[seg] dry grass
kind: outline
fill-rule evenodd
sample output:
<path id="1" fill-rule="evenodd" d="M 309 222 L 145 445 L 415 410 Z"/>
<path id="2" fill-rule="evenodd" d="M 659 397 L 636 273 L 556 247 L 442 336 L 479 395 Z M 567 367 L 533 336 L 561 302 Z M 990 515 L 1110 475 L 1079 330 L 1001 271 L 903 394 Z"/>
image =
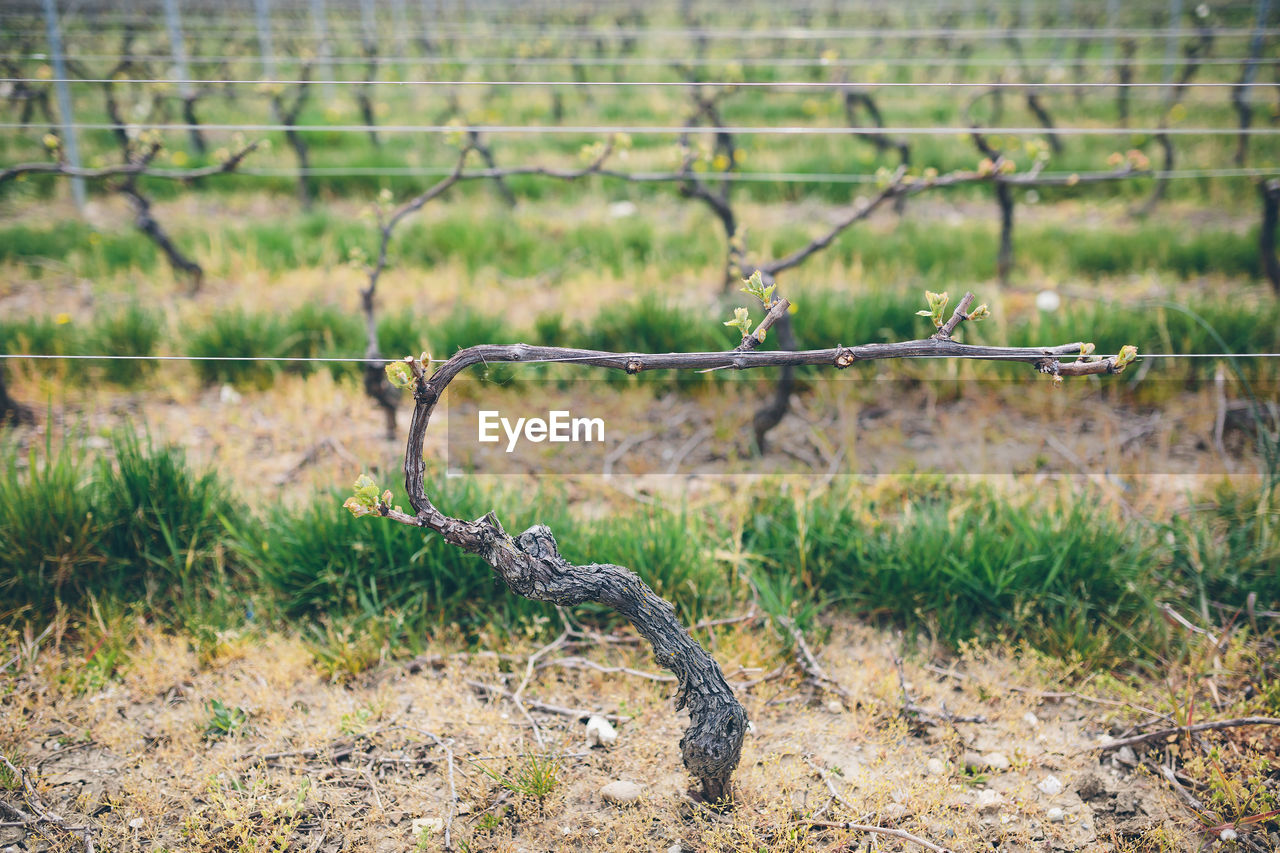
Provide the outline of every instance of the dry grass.
<path id="1" fill-rule="evenodd" d="M 670 710 L 669 686 L 632 677 L 553 667 L 538 672 L 525 695 L 548 703 L 628 715 L 613 748 L 588 750 L 580 720 L 534 713 L 552 751 L 563 756 L 549 793 L 516 783 L 514 793 L 493 777 L 516 780 L 539 752 L 523 717 L 504 700 L 492 701 L 464 684 L 468 679 L 497 684 L 523 673 L 523 657 L 457 653 L 446 645 L 408 664 L 388 665 L 349 685 L 320 678 L 303 644 L 286 636 L 229 637 L 205 664 L 180 639 L 143 629 L 123 681 L 83 696 L 61 685 L 76 662 L 49 650 L 24 663 L 0 707 L 4 751 L 34 768 L 40 797 L 70 820 L 86 819 L 98 830 L 100 849 L 382 851 L 443 848 L 441 833 L 415 837 L 414 819 L 448 817 L 450 800 L 445 758 L 426 731 L 452 743 L 459 808 L 451 833 L 460 850 L 663 850 L 677 843 L 687 850 L 832 850 L 859 840 L 857 833 L 812 827 L 812 821 L 854 821 L 900 827 L 957 851 L 997 843 L 1007 849 L 1183 849 L 1191 843 L 1191 822 L 1158 783 L 1083 752 L 1107 726 L 1106 708 L 1035 698 L 1065 674 L 1059 665 L 1001 652 L 974 654 L 952 663 L 969 677 L 958 682 L 908 660 L 903 671 L 913 702 L 935 712 L 985 716 L 987 723 L 947 723 L 904 717 L 902 692 L 887 635 L 842 624 L 835 627 L 823 652 L 823 666 L 855 697 L 851 707 L 812 691 L 793 672 L 740 691 L 754 725 L 737 777 L 737 808 L 722 815 L 690 802 L 677 744 L 684 721 Z M 724 629 L 715 638 L 716 655 L 736 681 L 757 679 L 780 659 L 780 639 L 759 625 Z M 615 778 L 636 781 L 645 788 L 639 805 L 619 809 L 601 802 L 598 788 Z M 1004 751 L 1013 769 L 976 776 L 962 770 L 964 752 Z M 247 721 L 227 734 L 209 730 L 212 702 L 247 711 Z M 651 669 L 640 651 L 617 647 L 589 654 L 599 662 Z M 80 841 L 45 828 L 31 834 L 28 845 L 46 833 L 54 849 L 77 849 Z M 1035 787 L 1050 773 L 1065 783 L 1064 793 L 1050 798 Z M 1119 795 L 1083 802 L 1076 790 L 1098 784 Z M 1066 823 L 1049 823 L 1045 813 L 1054 805 L 1067 811 Z M 901 842 L 882 838 L 879 849 L 901 849 Z M 834 801 L 822 771 L 844 803 Z"/>

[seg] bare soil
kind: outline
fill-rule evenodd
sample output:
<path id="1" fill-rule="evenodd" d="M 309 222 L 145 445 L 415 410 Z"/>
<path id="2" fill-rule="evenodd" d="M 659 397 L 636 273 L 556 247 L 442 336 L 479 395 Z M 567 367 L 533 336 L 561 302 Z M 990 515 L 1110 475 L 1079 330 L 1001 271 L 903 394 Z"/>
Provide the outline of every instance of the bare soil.
<path id="1" fill-rule="evenodd" d="M 391 851 L 444 848 L 444 821 L 454 850 L 784 850 L 835 849 L 867 843 L 866 834 L 819 824 L 846 821 L 900 828 L 950 850 L 1197 849 L 1197 821 L 1164 784 L 1133 763 L 1095 748 L 1141 713 L 1122 700 L 1102 705 L 1087 693 L 1058 693 L 1063 668 L 1028 656 L 990 652 L 949 659 L 917 653 L 896 669 L 894 637 L 868 628 L 836 623 L 819 652 L 822 665 L 851 698 L 816 690 L 782 654 L 779 638 L 759 622 L 704 632 L 754 723 L 736 779 L 736 807 L 718 813 L 690 799 L 677 744 L 686 719 L 672 711 L 671 684 L 558 663 L 535 669 L 525 693 L 529 719 L 509 701 L 470 686 L 471 682 L 515 689 L 525 674 L 527 655 L 461 654 L 444 645 L 412 661 L 387 664 L 351 683 L 332 683 L 319 676 L 303 643 L 281 636 L 227 638 L 211 660 L 201 661 L 184 641 L 145 629 L 123 680 L 80 695 L 64 686 L 79 664 L 52 650 L 19 657 L 0 705 L 5 752 L 32 770 L 33 791 L 0 790 L 0 801 L 32 813 L 37 805 L 90 830 L 99 850 L 222 850 Z M 82 836 L 44 823 L 0 826 L 0 850 L 81 850 Z M 541 712 L 534 702 L 621 716 L 618 741 L 607 749 L 585 745 L 585 715 Z M 597 664 L 652 671 L 640 647 L 625 642 L 572 650 Z M 533 793 L 518 778 L 549 754 L 558 756 L 552 789 Z M 639 802 L 622 808 L 602 801 L 600 787 L 620 778 L 643 786 Z M 248 714 L 230 733 L 210 729 L 215 701 Z M 1009 769 L 965 771 L 965 761 L 996 751 L 1008 758 Z M 873 849 L 918 849 L 912 843 L 881 835 Z M 453 757 L 451 796 L 449 760 L 431 734 L 448 745 Z M 546 746 L 537 744 L 530 721 L 536 721 Z M 1062 809 L 1062 823 L 1049 820 L 1052 808 Z"/>

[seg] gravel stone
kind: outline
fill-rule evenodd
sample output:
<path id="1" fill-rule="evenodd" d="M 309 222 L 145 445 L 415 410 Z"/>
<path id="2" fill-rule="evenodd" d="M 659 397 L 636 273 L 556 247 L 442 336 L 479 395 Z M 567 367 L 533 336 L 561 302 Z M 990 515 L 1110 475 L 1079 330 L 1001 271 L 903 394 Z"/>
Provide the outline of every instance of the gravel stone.
<path id="1" fill-rule="evenodd" d="M 625 805 L 638 801 L 642 790 L 641 786 L 632 782 L 619 780 L 605 785 L 600 789 L 600 795 L 606 802 L 617 805 Z"/>
<path id="2" fill-rule="evenodd" d="M 411 821 L 411 830 L 415 839 L 420 837 L 425 832 L 433 835 L 444 831 L 445 821 L 440 818 L 416 818 Z"/>
<path id="3" fill-rule="evenodd" d="M 1061 793 L 1064 789 L 1063 783 L 1054 775 L 1047 776 L 1037 784 L 1037 788 L 1043 793 L 1048 796 L 1055 796 Z"/>
<path id="4" fill-rule="evenodd" d="M 979 792 L 977 800 L 977 804 L 979 811 L 983 813 L 994 814 L 999 812 L 1004 804 L 1003 798 L 994 790 L 987 789 Z"/>
<path id="5" fill-rule="evenodd" d="M 589 746 L 608 746 L 616 742 L 618 735 L 616 729 L 602 716 L 591 716 L 586 725 L 586 738 Z"/>

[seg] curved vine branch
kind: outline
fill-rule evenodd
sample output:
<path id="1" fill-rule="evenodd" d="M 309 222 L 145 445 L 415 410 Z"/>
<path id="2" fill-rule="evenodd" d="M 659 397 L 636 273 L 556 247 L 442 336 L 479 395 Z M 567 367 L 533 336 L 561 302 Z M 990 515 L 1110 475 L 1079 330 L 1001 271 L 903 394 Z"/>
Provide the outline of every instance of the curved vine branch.
<path id="1" fill-rule="evenodd" d="M 1243 167 L 1246 163 L 1249 144 L 1249 136 L 1247 132 L 1252 122 L 1252 90 L 1259 68 L 1264 40 L 1264 30 L 1271 0 L 1264 0 L 1258 4 L 1255 28 L 1250 40 L 1248 57 L 1242 69 L 1240 80 L 1232 90 L 1232 104 L 1237 114 L 1240 131 L 1238 138 L 1235 159 L 1236 166 Z"/>
<path id="2" fill-rule="evenodd" d="M 234 152 L 221 162 L 204 167 L 189 169 L 159 169 L 153 167 L 152 162 L 159 149 L 148 156 L 144 155 L 125 162 L 97 168 L 74 167 L 63 161 L 50 161 L 22 163 L 0 169 L 0 185 L 25 175 L 44 174 L 91 179 L 100 179 L 146 175 L 153 178 L 181 181 L 190 181 L 232 172 L 261 144 L 255 141 Z"/>
<path id="3" fill-rule="evenodd" d="M 716 803 L 731 797 L 731 776 L 739 760 L 748 718 L 714 659 L 686 633 L 671 605 L 657 596 L 633 571 L 611 564 L 573 565 L 562 557 L 550 528 L 538 524 L 514 537 L 507 533 L 493 511 L 472 522 L 451 516 L 434 505 L 425 487 L 424 437 L 433 411 L 450 383 L 471 365 L 495 363 L 570 362 L 634 374 L 646 370 L 752 369 L 769 366 L 823 365 L 842 369 L 861 361 L 903 358 L 952 357 L 1022 362 L 1054 377 L 1122 372 L 1137 352 L 1128 346 L 1117 356 L 1088 359 L 1092 345 L 1077 343 L 1046 347 L 994 347 L 966 345 L 950 338 L 962 321 L 984 317 L 984 307 L 970 313 L 973 294 L 964 295 L 946 322 L 941 319 L 946 297 L 930 295 L 938 332 L 929 339 L 804 351 L 758 351 L 762 335 L 747 333 L 738 348 L 724 352 L 640 354 L 525 345 L 480 345 L 461 350 L 428 375 L 426 365 L 410 356 L 395 371 L 412 387 L 414 403 L 404 461 L 405 484 L 413 515 L 391 505 L 390 492 L 377 497 L 377 487 L 363 478 L 346 506 L 356 515 L 374 515 L 437 532 L 446 543 L 482 557 L 516 595 L 569 607 L 589 601 L 605 604 L 627 618 L 652 645 L 657 663 L 675 674 L 678 682 L 676 709 L 688 708 L 692 720 L 680 743 L 684 765 L 701 786 L 701 797 Z M 771 289 L 763 292 L 769 306 L 764 328 L 787 316 L 788 301 L 773 298 Z"/>
<path id="4" fill-rule="evenodd" d="M 386 216 L 379 210 L 379 243 L 377 256 L 373 264 L 366 267 L 367 283 L 360 291 L 361 309 L 365 322 L 367 342 L 363 378 L 365 392 L 384 413 L 387 438 L 394 438 L 396 434 L 396 407 L 398 396 L 387 380 L 384 370 L 385 364 L 378 339 L 376 311 L 376 296 L 378 283 L 389 262 L 389 246 L 395 229 L 403 220 L 463 181 L 485 178 L 500 181 L 506 175 L 538 175 L 555 179 L 573 180 L 601 173 L 604 165 L 613 152 L 617 141 L 616 136 L 598 144 L 592 159 L 584 168 L 574 170 L 537 166 L 498 168 L 492 167 L 492 156 L 485 157 L 491 168 L 469 172 L 464 171 L 471 152 L 485 153 L 478 147 L 479 137 L 475 132 L 467 130 L 463 135 L 464 142 L 453 169 L 449 174 L 417 196 L 403 203 Z"/>
<path id="5" fill-rule="evenodd" d="M 160 142 L 149 142 L 136 151 L 126 134 L 122 145 L 124 162 L 100 168 L 76 168 L 61 160 L 46 162 L 20 164 L 0 170 L 0 185 L 28 174 L 45 174 L 92 179 L 123 178 L 111 188 L 127 200 L 134 214 L 135 225 L 161 250 L 174 270 L 190 278 L 192 293 L 200 288 L 204 270 L 197 262 L 187 257 L 177 246 L 152 213 L 151 200 L 138 188 L 138 179 L 143 176 L 185 181 L 231 172 L 258 146 L 258 142 L 251 143 L 219 163 L 197 169 L 177 170 L 158 170 L 153 168 L 154 160 L 161 150 Z"/>
<path id="6" fill-rule="evenodd" d="M 847 123 L 853 128 L 862 127 L 858 117 L 859 106 L 867 113 L 874 127 L 883 128 L 884 124 L 882 115 L 870 91 L 864 88 L 850 85 L 843 90 L 843 99 Z M 882 152 L 892 150 L 898 154 L 900 168 L 910 168 L 910 143 L 904 138 L 892 138 L 882 133 L 857 134 Z M 895 210 L 900 214 L 905 206 L 905 197 L 900 196 L 895 203 Z"/>
<path id="7" fill-rule="evenodd" d="M 298 120 L 310 96 L 311 63 L 307 62 L 302 65 L 291 99 L 287 102 L 283 91 L 275 91 L 272 96 L 273 109 L 278 119 L 285 127 L 284 133 L 286 140 L 294 151 L 298 164 L 298 196 L 303 209 L 310 209 L 312 197 L 309 176 L 309 149 L 302 135 L 297 130 Z"/>

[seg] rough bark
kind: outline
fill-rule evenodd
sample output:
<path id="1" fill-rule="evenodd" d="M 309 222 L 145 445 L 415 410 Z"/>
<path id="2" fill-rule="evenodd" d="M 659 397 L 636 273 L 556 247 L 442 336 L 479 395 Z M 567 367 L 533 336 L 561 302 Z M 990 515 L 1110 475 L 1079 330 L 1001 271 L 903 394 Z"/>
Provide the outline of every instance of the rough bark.
<path id="1" fill-rule="evenodd" d="M 515 595 L 568 607 L 590 601 L 604 604 L 628 619 L 652 646 L 657 663 L 675 674 L 677 681 L 676 708 L 689 710 L 691 722 L 681 741 L 683 763 L 700 785 L 703 799 L 721 803 L 731 798 L 731 776 L 738 763 L 747 726 L 747 714 L 730 689 L 718 664 L 684 629 L 671 606 L 628 569 L 610 563 L 571 564 L 561 556 L 550 528 L 538 524 L 512 538 L 492 512 L 472 522 L 452 517 L 437 509 L 425 491 L 424 437 L 434 408 L 450 382 L 471 365 L 498 362 L 566 361 L 634 373 L 649 369 L 747 369 L 769 365 L 821 364 L 843 369 L 860 360 L 948 355 L 1028 362 L 1041 372 L 1057 376 L 1114 373 L 1125 367 L 1116 357 L 1062 363 L 1060 359 L 1084 353 L 1083 343 L 1031 348 L 982 347 L 956 343 L 949 336 L 966 317 L 974 295 L 966 293 L 949 319 L 931 339 L 809 351 L 758 351 L 756 338 L 747 335 L 739 347 L 728 352 L 647 354 L 606 352 L 554 347 L 481 345 L 461 350 L 428 377 L 424 365 L 412 359 L 414 407 L 405 454 L 405 484 L 413 516 L 379 501 L 373 512 L 391 520 L 436 531 L 446 543 L 477 555 L 487 562 Z M 761 325 L 766 329 L 785 320 L 790 305 L 785 298 L 776 300 Z"/>
<path id="2" fill-rule="evenodd" d="M 844 99 L 846 119 L 849 125 L 855 128 L 861 126 L 857 115 L 859 107 L 865 110 L 875 127 L 884 128 L 883 118 L 873 97 L 869 92 L 854 88 L 849 88 L 844 91 Z M 905 139 L 894 139 L 882 133 L 862 134 L 864 139 L 872 144 L 881 152 L 889 150 L 897 151 L 900 166 L 906 168 L 910 166 L 910 145 Z M 899 196 L 895 201 L 895 211 L 901 214 L 905 208 L 906 196 Z"/>
<path id="3" fill-rule="evenodd" d="M 1003 181 L 995 181 L 994 195 L 999 208 L 1001 221 L 999 245 L 996 268 L 998 280 L 1003 284 L 1007 284 L 1012 271 L 1013 255 L 1013 235 L 1015 204 L 1010 185 Z M 975 130 L 971 133 L 971 137 L 979 151 L 993 162 L 993 170 L 998 172 L 1001 159 L 1000 153 L 992 147 L 983 135 Z"/>
<path id="4" fill-rule="evenodd" d="M 184 123 L 188 125 L 189 139 L 194 150 L 202 155 L 206 152 L 207 146 L 199 127 L 200 124 L 195 109 L 195 105 L 199 95 L 194 93 L 182 98 L 182 113 Z"/>
<path id="5" fill-rule="evenodd" d="M 151 202 L 131 185 L 120 189 L 121 194 L 128 200 L 134 212 L 136 226 L 161 249 L 168 261 L 175 271 L 189 278 L 189 292 L 196 293 L 203 283 L 203 269 L 199 264 L 186 256 L 174 243 L 172 239 L 151 213 Z"/>
<path id="6" fill-rule="evenodd" d="M 1046 138 L 1054 153 L 1062 153 L 1062 144 L 1058 135 L 1055 131 L 1055 125 L 1047 110 L 1041 102 L 1039 96 L 1034 89 L 1028 89 L 1025 94 L 1025 98 L 1028 108 L 1035 116 L 1037 120 L 1047 131 Z"/>
<path id="7" fill-rule="evenodd" d="M 716 158 L 723 157 L 725 166 L 720 170 L 722 177 L 717 187 L 712 188 L 706 179 L 693 170 L 695 159 L 691 154 L 686 156 L 680 171 L 684 179 L 679 189 L 682 196 L 697 199 L 705 203 L 720 221 L 725 233 L 727 243 L 726 260 L 722 285 L 723 292 L 730 292 L 743 274 L 743 251 L 738 239 L 736 219 L 730 201 L 732 185 L 730 178 L 736 167 L 737 151 L 732 133 L 727 131 L 719 110 L 719 102 L 733 91 L 732 87 L 712 88 L 701 83 L 702 68 L 677 64 L 676 68 L 690 83 L 690 93 L 695 108 L 684 124 L 689 128 L 705 123 L 707 127 L 715 129 L 713 151 Z M 680 136 L 680 145 L 690 151 L 689 133 Z"/>
<path id="8" fill-rule="evenodd" d="M 375 81 L 378 75 L 378 58 L 376 45 L 365 43 L 364 52 L 367 61 L 363 85 L 355 87 L 358 106 L 364 123 L 367 128 L 370 139 L 375 147 L 380 147 L 380 139 L 376 129 L 377 125 L 374 105 L 372 99 L 372 92 Z"/>
<path id="9" fill-rule="evenodd" d="M 7 368 L 0 363 L 0 426 L 11 425 L 15 426 L 34 423 L 34 415 L 30 409 L 10 396 L 7 387 Z"/>
<path id="10" fill-rule="evenodd" d="M 1280 260 L 1277 256 L 1276 245 L 1276 230 L 1280 220 L 1280 180 L 1273 179 L 1261 183 L 1259 187 L 1262 203 L 1262 221 L 1259 233 L 1259 250 L 1261 266 L 1277 295 L 1280 296 Z"/>
<path id="11" fill-rule="evenodd" d="M 298 119 L 309 97 L 311 87 L 310 82 L 311 64 L 303 64 L 292 102 L 286 105 L 281 94 L 274 97 L 274 107 L 279 119 L 286 127 L 285 134 L 286 140 L 294 151 L 299 166 L 298 179 L 298 194 L 300 203 L 304 209 L 309 209 L 312 202 L 312 195 L 309 172 L 309 150 L 302 134 L 297 131 Z"/>
<path id="12" fill-rule="evenodd" d="M 374 307 L 375 288 L 371 286 L 361 291 L 362 312 L 365 318 L 367 343 L 364 358 L 372 361 L 365 361 L 363 372 L 363 384 L 366 393 L 384 413 L 386 437 L 393 440 L 396 435 L 396 407 L 399 396 L 388 382 L 385 374 L 383 356 L 379 346 L 376 317 Z"/>
<path id="13" fill-rule="evenodd" d="M 997 260 L 997 278 L 1003 284 L 1007 284 L 1012 271 L 1013 259 L 1013 233 L 1015 204 L 1008 184 L 998 183 L 995 188 L 995 196 L 999 207 L 1001 219 L 1000 238 Z"/>
<path id="14" fill-rule="evenodd" d="M 1133 82 L 1133 66 L 1132 61 L 1137 49 L 1137 41 L 1131 38 L 1124 38 L 1120 44 L 1121 59 L 1118 69 L 1117 105 L 1120 122 L 1122 126 L 1127 126 L 1130 114 L 1129 105 L 1129 84 Z"/>
<path id="15" fill-rule="evenodd" d="M 1151 193 L 1147 200 L 1131 212 L 1134 217 L 1144 217 L 1150 214 L 1163 198 L 1167 190 L 1168 178 L 1157 176 Z M 1175 163 L 1175 152 L 1170 138 L 1168 134 L 1162 132 L 1155 135 L 1155 141 L 1160 145 L 1163 156 L 1162 171 L 1166 173 L 1173 171 Z"/>
<path id="16" fill-rule="evenodd" d="M 516 207 L 517 199 L 498 168 L 490 146 L 483 141 L 478 131 L 469 130 L 468 134 L 470 146 L 482 159 L 488 169 L 494 172 L 493 182 L 505 204 L 510 207 Z"/>
<path id="17" fill-rule="evenodd" d="M 425 493 L 422 445 L 430 415 L 445 386 L 465 364 L 466 358 L 447 363 L 429 380 L 422 378 L 415 385 L 415 405 L 405 463 L 406 486 L 415 514 L 414 523 L 437 531 L 447 543 L 482 557 L 515 595 L 570 607 L 590 601 L 602 604 L 621 614 L 651 644 L 656 662 L 677 677 L 676 710 L 688 709 L 691 721 L 680 742 L 684 765 L 701 786 L 701 798 L 718 804 L 731 798 L 731 776 L 738 763 L 748 722 L 746 712 L 731 690 L 718 664 L 685 630 L 673 608 L 632 571 L 613 564 L 573 565 L 562 557 L 550 528 L 537 524 L 512 539 L 492 512 L 473 522 L 448 517 L 435 508 Z"/>
<path id="18" fill-rule="evenodd" d="M 789 365 L 781 368 L 773 396 L 768 403 L 758 409 L 753 417 L 753 427 L 755 447 L 758 453 L 762 454 L 767 450 L 766 439 L 767 433 L 779 424 L 788 411 L 791 397 L 795 389 L 794 367 Z M 795 350 L 797 346 L 790 315 L 785 315 L 775 326 L 780 346 L 785 350 Z"/>

